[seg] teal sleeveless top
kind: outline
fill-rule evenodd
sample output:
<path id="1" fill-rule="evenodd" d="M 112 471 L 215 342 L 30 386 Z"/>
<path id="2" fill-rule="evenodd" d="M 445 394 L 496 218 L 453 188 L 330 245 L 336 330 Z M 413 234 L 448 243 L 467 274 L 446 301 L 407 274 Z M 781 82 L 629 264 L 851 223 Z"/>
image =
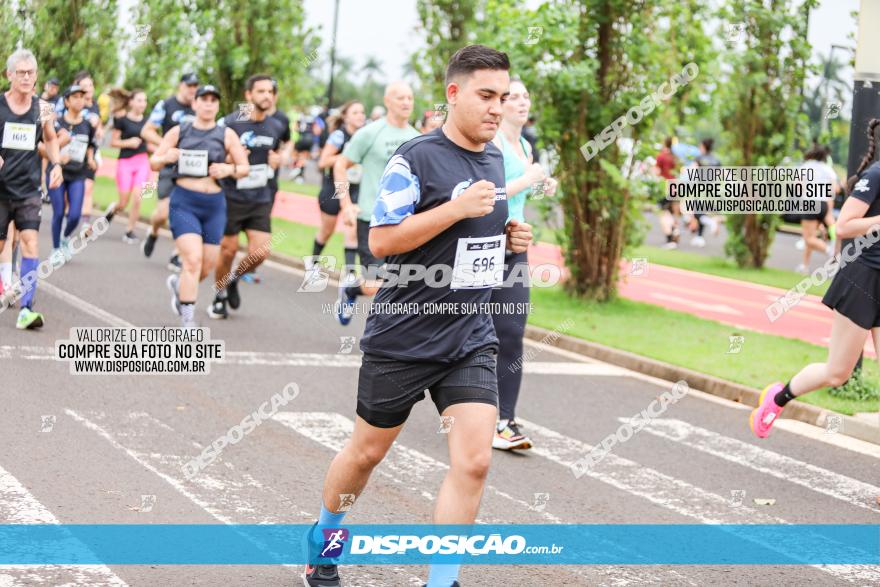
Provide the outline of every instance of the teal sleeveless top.
<path id="1" fill-rule="evenodd" d="M 508 186 L 511 181 L 522 176 L 525 172 L 527 163 L 520 159 L 510 144 L 506 139 L 502 132 L 498 132 L 501 141 L 504 165 L 505 181 Z M 532 186 L 525 186 L 527 187 L 515 194 L 507 194 L 509 211 L 508 220 L 515 219 L 521 222 L 525 222 L 524 215 L 524 209 L 527 195 Z M 531 148 L 528 142 L 521 135 L 520 140 L 524 152 L 528 157 L 531 152 Z"/>

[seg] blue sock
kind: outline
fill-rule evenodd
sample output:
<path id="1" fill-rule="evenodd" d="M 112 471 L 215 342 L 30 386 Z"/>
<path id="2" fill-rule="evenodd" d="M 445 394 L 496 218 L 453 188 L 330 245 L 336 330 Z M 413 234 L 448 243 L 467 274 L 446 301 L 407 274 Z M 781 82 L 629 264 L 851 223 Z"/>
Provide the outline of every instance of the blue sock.
<path id="1" fill-rule="evenodd" d="M 20 281 L 23 287 L 23 294 L 20 303 L 21 308 L 27 308 L 32 309 L 33 300 L 37 285 L 38 278 L 37 274 L 38 258 L 31 258 L 22 256 L 20 269 L 21 275 Z M 24 278 L 30 274 L 33 274 L 27 279 Z"/>
<path id="2" fill-rule="evenodd" d="M 317 525 L 315 528 L 315 538 L 319 540 L 323 540 L 322 528 L 331 528 L 340 526 L 346 514 L 346 512 L 333 513 L 326 509 L 323 503 L 322 504 Z"/>
<path id="3" fill-rule="evenodd" d="M 460 567 L 460 564 L 431 564 L 429 568 L 429 575 L 427 587 L 450 587 L 457 579 Z"/>

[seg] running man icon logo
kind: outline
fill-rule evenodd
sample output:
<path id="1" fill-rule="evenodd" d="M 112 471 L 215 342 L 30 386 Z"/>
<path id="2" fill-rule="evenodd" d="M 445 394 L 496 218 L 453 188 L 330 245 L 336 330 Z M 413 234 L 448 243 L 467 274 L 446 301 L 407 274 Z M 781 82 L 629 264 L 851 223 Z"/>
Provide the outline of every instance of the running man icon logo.
<path id="1" fill-rule="evenodd" d="M 56 420 L 56 415 L 41 415 L 41 432 L 51 432 L 55 424 Z"/>
<path id="2" fill-rule="evenodd" d="M 544 181 L 539 181 L 532 184 L 529 194 L 529 198 L 534 200 L 538 200 L 543 199 L 545 193 L 546 185 Z"/>
<path id="3" fill-rule="evenodd" d="M 335 189 L 333 199 L 342 199 L 343 194 L 349 192 L 350 186 L 349 182 L 343 181 L 334 181 Z"/>
<path id="4" fill-rule="evenodd" d="M 741 38 L 746 29 L 746 23 L 742 22 L 732 23 L 727 24 L 725 31 L 725 36 L 728 43 L 733 43 Z"/>
<path id="5" fill-rule="evenodd" d="M 352 351 L 356 342 L 356 337 L 352 336 L 340 336 L 340 348 L 338 352 L 340 354 L 350 354 Z"/>
<path id="6" fill-rule="evenodd" d="M 156 182 L 149 181 L 151 182 L 144 182 L 142 186 L 141 193 L 142 199 L 149 199 L 155 197 L 157 190 L 157 186 Z"/>
<path id="7" fill-rule="evenodd" d="M 629 275 L 634 276 L 639 276 L 643 275 L 647 272 L 648 266 L 648 258 L 633 258 L 632 261 L 629 273 Z"/>
<path id="8" fill-rule="evenodd" d="M 335 266 L 335 257 L 329 256 L 306 256 L 304 261 L 307 268 L 305 273 L 303 282 L 296 292 L 303 292 L 312 293 L 325 291 L 329 281 L 329 274 L 326 268 Z"/>
<path id="9" fill-rule="evenodd" d="M 730 490 L 731 496 L 729 505 L 732 507 L 741 507 L 743 503 L 746 494 L 746 490 L 736 489 L 736 490 Z"/>
<path id="10" fill-rule="evenodd" d="M 543 33 L 543 27 L 528 27 L 528 34 L 527 38 L 524 42 L 524 44 L 529 45 L 534 45 L 538 43 Z"/>
<path id="11" fill-rule="evenodd" d="M 156 495 L 141 495 L 141 505 L 138 511 L 145 512 L 151 512 L 156 502 Z"/>
<path id="12" fill-rule="evenodd" d="M 238 118 L 237 120 L 241 121 L 246 120 L 250 120 L 251 116 L 254 111 L 254 105 L 250 103 L 238 103 Z"/>
<path id="13" fill-rule="evenodd" d="M 355 502 L 356 498 L 355 494 L 339 494 L 340 504 L 339 502 L 338 512 L 345 512 L 350 511 L 353 506 Z"/>
<path id="14" fill-rule="evenodd" d="M 825 119 L 834 119 L 838 118 L 840 114 L 841 104 L 837 103 L 831 103 L 827 105 L 826 110 Z"/>
<path id="15" fill-rule="evenodd" d="M 40 101 L 40 118 L 39 116 L 40 123 L 45 123 L 45 122 L 54 120 L 55 116 L 54 107 L 51 103 L 44 101 Z"/>
<path id="16" fill-rule="evenodd" d="M 534 493 L 534 499 L 533 503 L 529 508 L 534 511 L 540 512 L 544 510 L 550 498 L 550 493 Z"/>
<path id="17" fill-rule="evenodd" d="M 136 30 L 135 39 L 136 43 L 142 43 L 146 41 L 150 33 L 151 29 L 151 25 L 147 24 L 141 24 L 136 26 Z"/>
<path id="18" fill-rule="evenodd" d="M 729 347 L 726 354 L 736 354 L 740 353 L 743 347 L 744 343 L 745 337 L 741 335 L 729 335 Z"/>
<path id="19" fill-rule="evenodd" d="M 319 556 L 323 558 L 332 558 L 339 557 L 343 552 L 344 546 L 349 537 L 349 530 L 342 528 L 337 528 L 333 529 L 322 529 L 324 540 L 324 544 L 321 552 Z"/>
<path id="20" fill-rule="evenodd" d="M 454 424 L 454 416 L 440 416 L 440 426 L 437 432 L 439 434 L 448 434 Z"/>
<path id="21" fill-rule="evenodd" d="M 830 434 L 837 433 L 841 431 L 843 423 L 842 415 L 834 414 L 836 415 L 828 415 L 826 418 L 826 428 L 825 433 Z"/>

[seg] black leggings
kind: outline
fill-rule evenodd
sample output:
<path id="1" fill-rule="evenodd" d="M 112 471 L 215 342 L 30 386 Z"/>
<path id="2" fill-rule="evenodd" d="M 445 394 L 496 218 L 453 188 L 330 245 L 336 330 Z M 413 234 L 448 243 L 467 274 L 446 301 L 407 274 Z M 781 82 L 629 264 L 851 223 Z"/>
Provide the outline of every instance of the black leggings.
<path id="1" fill-rule="evenodd" d="M 499 342 L 499 353 L 497 359 L 497 372 L 499 399 L 499 417 L 503 420 L 513 419 L 521 384 L 523 364 L 522 358 L 524 333 L 528 314 L 525 310 L 530 298 L 530 288 L 521 284 L 518 276 L 528 275 L 526 253 L 507 254 L 505 261 L 507 265 L 504 276 L 506 282 L 513 268 L 520 263 L 527 267 L 518 270 L 514 277 L 515 285 L 492 290 L 491 303 L 512 304 L 514 309 L 521 310 L 514 313 L 503 312 L 492 315 L 494 325 Z"/>

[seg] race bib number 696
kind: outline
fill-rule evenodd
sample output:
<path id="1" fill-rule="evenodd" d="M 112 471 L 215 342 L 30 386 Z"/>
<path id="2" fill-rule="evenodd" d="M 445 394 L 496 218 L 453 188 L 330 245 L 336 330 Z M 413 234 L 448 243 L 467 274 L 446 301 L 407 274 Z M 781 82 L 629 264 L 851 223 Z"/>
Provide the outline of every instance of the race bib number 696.
<path id="1" fill-rule="evenodd" d="M 501 235 L 486 237 L 460 238 L 457 245 L 455 263 L 452 276 L 451 289 L 481 289 L 495 287 L 501 285 L 503 281 L 506 235 Z"/>

